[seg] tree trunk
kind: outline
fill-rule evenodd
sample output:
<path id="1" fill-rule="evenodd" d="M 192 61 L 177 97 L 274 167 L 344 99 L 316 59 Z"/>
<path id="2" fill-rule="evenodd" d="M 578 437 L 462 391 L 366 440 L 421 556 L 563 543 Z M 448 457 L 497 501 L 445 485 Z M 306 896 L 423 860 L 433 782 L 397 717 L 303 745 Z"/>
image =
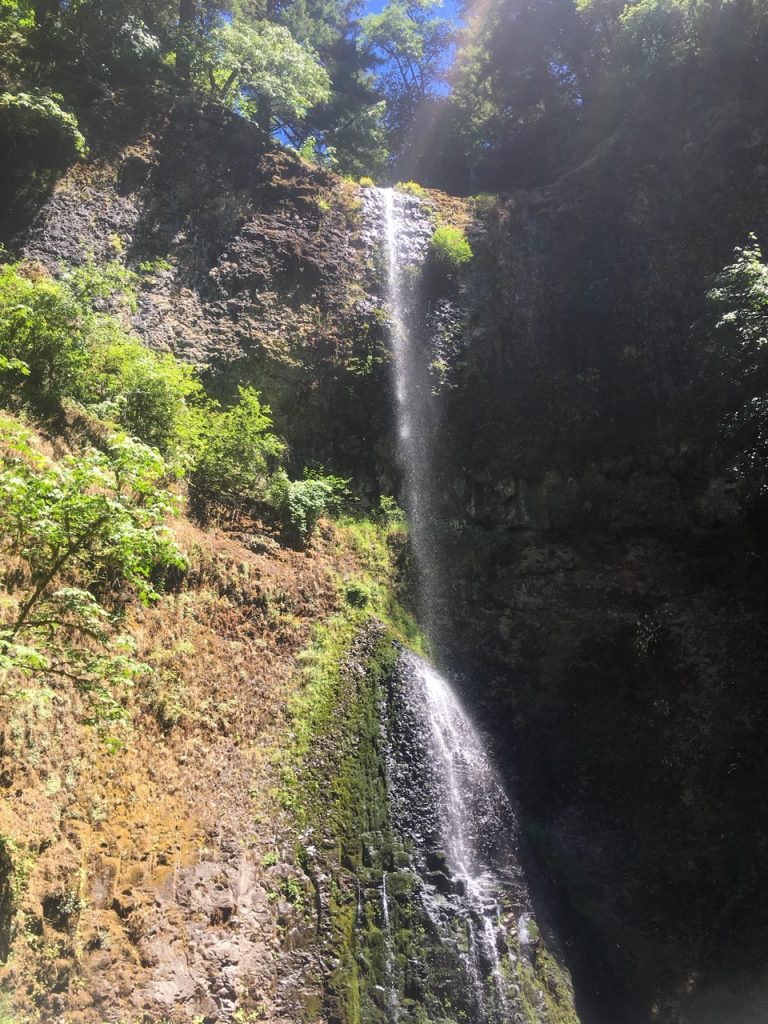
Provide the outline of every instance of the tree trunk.
<path id="1" fill-rule="evenodd" d="M 257 123 L 262 130 L 269 134 L 271 133 L 272 117 L 272 102 L 270 97 L 261 95 L 259 98 L 257 108 Z"/>
<path id="2" fill-rule="evenodd" d="M 35 21 L 39 24 L 57 16 L 60 12 L 61 8 L 60 0 L 34 0 L 33 6 L 35 15 Z"/>
<path id="3" fill-rule="evenodd" d="M 178 33 L 179 37 L 176 55 L 176 70 L 179 77 L 188 88 L 190 82 L 191 74 L 191 38 L 194 26 L 195 0 L 179 0 L 179 16 Z"/>

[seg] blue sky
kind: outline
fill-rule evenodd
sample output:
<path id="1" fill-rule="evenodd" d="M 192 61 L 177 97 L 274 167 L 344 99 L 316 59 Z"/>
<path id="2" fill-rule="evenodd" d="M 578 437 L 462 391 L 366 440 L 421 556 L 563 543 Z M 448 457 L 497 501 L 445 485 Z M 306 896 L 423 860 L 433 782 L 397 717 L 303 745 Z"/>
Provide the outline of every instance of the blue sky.
<path id="1" fill-rule="evenodd" d="M 443 16 L 456 20 L 458 19 L 459 3 L 455 0 L 443 0 L 442 13 Z M 386 6 L 387 0 L 367 0 L 364 6 L 365 13 L 378 13 Z"/>

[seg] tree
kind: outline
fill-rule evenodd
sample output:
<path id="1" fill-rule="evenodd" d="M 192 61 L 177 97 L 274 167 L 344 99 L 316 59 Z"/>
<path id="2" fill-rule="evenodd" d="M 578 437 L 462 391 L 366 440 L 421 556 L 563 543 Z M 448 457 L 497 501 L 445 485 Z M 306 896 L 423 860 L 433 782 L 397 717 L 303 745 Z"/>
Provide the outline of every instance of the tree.
<path id="1" fill-rule="evenodd" d="M 219 25 L 211 34 L 210 43 L 201 62 L 208 87 L 216 98 L 256 121 L 266 131 L 280 129 L 290 132 L 312 106 L 328 99 L 330 92 L 330 79 L 312 49 L 296 41 L 286 27 L 263 20 L 249 23 L 239 19 Z"/>
<path id="2" fill-rule="evenodd" d="M 261 405 L 259 393 L 250 387 L 239 388 L 239 401 L 229 409 L 223 412 L 212 410 L 207 419 L 201 452 L 190 476 L 191 489 L 197 502 L 204 505 L 215 501 L 232 506 L 257 503 L 265 498 L 272 474 L 284 449 L 284 445 L 272 432 L 271 410 L 268 405 Z"/>
<path id="3" fill-rule="evenodd" d="M 564 162 L 571 156 L 573 132 L 580 118 L 587 89 L 582 58 L 586 34 L 571 0 L 492 0 L 481 14 L 470 15 L 452 75 L 454 86 L 452 105 L 456 112 L 462 144 L 472 166 L 482 168 L 496 160 L 508 180 L 519 170 L 537 178 L 552 172 L 552 165 Z"/>
<path id="4" fill-rule="evenodd" d="M 314 137 L 316 150 L 323 155 L 332 152 L 334 165 L 341 173 L 359 177 L 365 175 L 377 177 L 385 172 L 389 157 L 385 124 L 386 104 L 379 92 L 373 75 L 369 69 L 369 57 L 358 47 L 355 36 L 359 26 L 351 21 L 345 31 L 323 51 L 323 59 L 331 80 L 331 91 L 328 99 L 310 110 L 302 122 L 299 143 Z"/>
<path id="5" fill-rule="evenodd" d="M 24 675 L 39 675 L 52 680 L 69 680 L 89 700 L 95 720 L 121 718 L 123 713 L 111 690 L 114 685 L 129 683 L 143 668 L 131 657 L 129 645 L 115 632 L 115 620 L 98 596 L 118 582 L 146 602 L 159 597 L 155 581 L 171 568 L 186 565 L 164 522 L 176 506 L 172 495 L 161 485 L 167 469 L 157 452 L 121 434 L 110 437 L 104 451 L 88 450 L 54 463 L 42 457 L 31 433 L 9 417 L 0 420 L 0 547 L 6 565 L 15 566 L 16 580 L 12 601 L 3 608 L 0 623 L 0 681 Z"/>
<path id="6" fill-rule="evenodd" d="M 386 99 L 386 122 L 393 152 L 402 149 L 420 104 L 439 95 L 444 86 L 446 69 L 454 39 L 454 30 L 449 20 L 435 16 L 440 0 L 391 0 L 380 13 L 368 15 L 361 20 L 360 46 L 378 66 L 377 81 Z"/>

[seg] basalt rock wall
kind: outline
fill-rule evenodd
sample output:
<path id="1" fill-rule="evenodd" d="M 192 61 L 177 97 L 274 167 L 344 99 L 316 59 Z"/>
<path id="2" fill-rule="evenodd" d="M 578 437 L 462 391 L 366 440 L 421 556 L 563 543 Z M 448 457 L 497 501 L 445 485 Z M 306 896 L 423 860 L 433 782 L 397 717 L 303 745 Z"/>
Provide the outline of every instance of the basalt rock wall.
<path id="1" fill-rule="evenodd" d="M 755 107 L 735 100 L 723 107 L 671 108 L 665 124 L 636 124 L 559 182 L 495 202 L 475 201 L 474 260 L 452 289 L 462 293 L 465 315 L 461 349 L 440 399 L 448 663 L 462 668 L 475 713 L 493 729 L 527 822 L 531 860 L 569 945 L 585 1021 L 753 1022 L 766 1013 L 765 872 L 761 852 L 768 841 L 765 750 L 765 548 L 763 518 L 723 452 L 722 369 L 712 363 L 702 324 L 712 278 L 753 231 L 765 237 L 767 138 Z"/>

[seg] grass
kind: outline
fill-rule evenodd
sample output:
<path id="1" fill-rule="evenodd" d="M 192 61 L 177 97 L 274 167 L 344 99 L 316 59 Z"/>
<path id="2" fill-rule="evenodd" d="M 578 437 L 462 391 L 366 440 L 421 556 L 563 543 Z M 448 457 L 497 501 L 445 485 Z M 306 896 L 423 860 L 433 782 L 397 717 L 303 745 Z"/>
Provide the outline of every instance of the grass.
<path id="1" fill-rule="evenodd" d="M 346 738 L 350 717 L 359 712 L 354 699 L 360 695 L 346 692 L 344 667 L 357 640 L 374 624 L 380 629 L 381 639 L 375 652 L 368 652 L 372 672 L 383 666 L 375 664 L 391 659 L 395 643 L 423 652 L 423 639 L 414 618 L 403 606 L 397 592 L 396 556 L 406 537 L 402 521 L 398 517 L 385 521 L 349 517 L 336 522 L 337 547 L 353 555 L 358 567 L 357 572 L 336 578 L 341 609 L 314 627 L 309 643 L 299 655 L 299 685 L 289 700 L 288 711 L 292 734 L 291 744 L 279 754 L 282 764 L 280 802 L 304 824 L 317 813 L 317 798 L 328 781 L 318 750 L 323 748 L 330 758 L 327 763 L 332 764 L 334 750 L 338 755 Z"/>

